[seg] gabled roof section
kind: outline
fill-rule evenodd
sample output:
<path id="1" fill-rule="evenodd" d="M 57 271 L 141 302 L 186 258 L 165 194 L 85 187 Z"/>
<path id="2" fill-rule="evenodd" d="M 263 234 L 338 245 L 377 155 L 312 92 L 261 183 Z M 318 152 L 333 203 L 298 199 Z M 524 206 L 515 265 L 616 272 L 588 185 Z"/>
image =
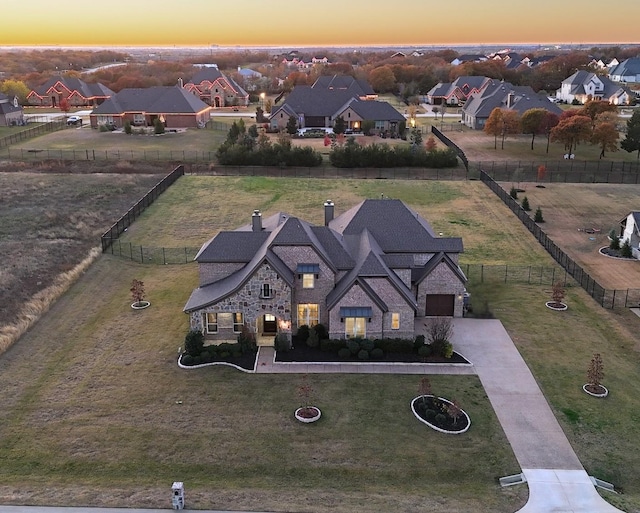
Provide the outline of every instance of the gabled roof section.
<path id="1" fill-rule="evenodd" d="M 510 83 L 493 80 L 479 93 L 472 95 L 463 108 L 463 112 L 468 115 L 477 118 L 488 118 L 492 111 L 496 108 L 505 108 L 517 111 L 519 115 L 532 108 L 542 108 L 559 115 L 562 113 L 562 109 L 555 104 L 549 101 L 546 96 L 538 95 L 530 86 L 515 86 Z"/>
<path id="2" fill-rule="evenodd" d="M 160 114 L 195 114 L 211 107 L 184 89 L 176 86 L 156 86 L 149 88 L 128 88 L 120 91 L 93 110 L 92 114 L 122 114 L 128 112 L 138 112 Z"/>
<path id="3" fill-rule="evenodd" d="M 399 278 L 382 260 L 383 252 L 369 231 L 365 228 L 360 234 L 349 237 L 348 243 L 350 243 L 356 264 L 354 268 L 341 279 L 327 297 L 327 307 L 331 309 L 356 283 L 368 285 L 364 280 L 368 278 L 386 278 L 394 287 L 415 310 L 417 306 L 416 301 L 411 292 Z M 387 312 L 387 306 L 383 303 L 382 309 Z M 368 294 L 373 298 L 373 290 Z M 363 285 L 363 289 L 367 290 Z"/>
<path id="4" fill-rule="evenodd" d="M 348 252 L 344 244 L 344 240 L 342 236 L 330 228 L 322 226 L 312 226 L 311 230 L 323 248 L 330 259 L 338 270 L 351 269 L 354 265 L 354 261 Z"/>
<path id="5" fill-rule="evenodd" d="M 628 218 L 629 214 L 630 215 L 632 216 L 635 227 L 635 232 L 640 235 L 640 211 L 632 211 L 619 221 L 621 222 L 620 223 L 626 226 L 626 222 Z"/>
<path id="6" fill-rule="evenodd" d="M 314 232 L 310 224 L 295 217 L 289 217 L 282 225 L 269 243 L 269 247 L 280 246 L 311 246 L 334 272 L 336 268 L 329 255 Z"/>
<path id="7" fill-rule="evenodd" d="M 383 199 L 367 199 L 336 218 L 329 223 L 329 227 L 344 235 L 357 235 L 366 229 L 370 232 L 384 253 L 433 253 L 441 251 L 459 253 L 463 251 L 462 239 L 458 238 L 437 238 L 428 222 L 408 207 L 401 200 Z"/>
<path id="8" fill-rule="evenodd" d="M 389 103 L 371 100 L 366 100 L 352 99 L 345 108 L 335 114 L 339 115 L 347 108 L 352 108 L 354 112 L 366 120 L 377 121 L 395 121 L 399 122 L 407 119 Z"/>
<path id="9" fill-rule="evenodd" d="M 283 105 L 287 105 L 295 114 L 316 117 L 330 117 L 339 109 L 355 96 L 350 90 L 335 89 L 313 88 L 310 86 L 295 86 L 291 92 L 287 97 Z"/>
<path id="10" fill-rule="evenodd" d="M 441 252 L 431 257 L 424 267 L 418 268 L 414 268 L 412 271 L 412 280 L 416 285 L 422 282 L 436 267 L 442 263 L 446 264 L 464 284 L 468 280 L 458 265 L 445 253 Z"/>
<path id="11" fill-rule="evenodd" d="M 634 57 L 623 61 L 616 66 L 609 72 L 609 76 L 613 75 L 622 77 L 640 75 L 640 57 Z"/>
<path id="12" fill-rule="evenodd" d="M 344 90 L 350 91 L 357 96 L 375 95 L 376 93 L 368 82 L 364 80 L 359 80 L 347 75 L 337 75 L 329 76 L 323 75 L 318 77 L 311 87 L 315 89 Z"/>
<path id="13" fill-rule="evenodd" d="M 194 259 L 200 263 L 248 263 L 267 239 L 270 233 L 266 232 L 235 231 L 224 231 L 219 233 L 213 238 L 202 246 Z"/>
<path id="14" fill-rule="evenodd" d="M 271 265 L 280 277 L 292 288 L 294 277 L 292 272 L 275 253 L 263 247 L 254 257 L 251 262 L 238 271 L 214 283 L 201 287 L 196 288 L 192 293 L 183 310 L 189 312 L 200 309 L 215 303 L 236 292 L 249 280 L 257 268 L 265 262 Z"/>
<path id="15" fill-rule="evenodd" d="M 224 75 L 220 72 L 218 68 L 210 67 L 206 67 L 197 72 L 187 83 L 199 84 L 205 81 L 214 82 L 220 78 L 224 78 Z"/>
<path id="16" fill-rule="evenodd" d="M 43 84 L 33 89 L 33 90 L 37 95 L 42 96 L 46 95 L 48 90 L 55 86 L 58 82 L 71 92 L 76 91 L 86 98 L 107 97 L 114 95 L 115 93 L 101 83 L 88 83 L 78 78 L 62 76 L 57 76 L 51 78 Z"/>

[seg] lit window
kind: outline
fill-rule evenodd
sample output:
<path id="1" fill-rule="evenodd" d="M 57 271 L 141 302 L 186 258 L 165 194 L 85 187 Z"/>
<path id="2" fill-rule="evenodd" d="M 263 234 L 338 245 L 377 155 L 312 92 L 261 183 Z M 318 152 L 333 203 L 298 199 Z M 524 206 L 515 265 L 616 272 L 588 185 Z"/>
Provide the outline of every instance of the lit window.
<path id="1" fill-rule="evenodd" d="M 264 298 L 270 298 L 272 297 L 272 293 L 271 288 L 269 284 L 266 283 L 262 285 L 261 293 L 261 297 Z"/>
<path id="2" fill-rule="evenodd" d="M 367 319 L 363 317 L 344 317 L 345 327 L 345 334 L 346 338 L 364 338 L 366 335 L 366 323 Z"/>
<path id="3" fill-rule="evenodd" d="M 302 274 L 302 280 L 303 288 L 307 289 L 310 288 L 314 288 L 315 276 L 314 274 L 309 273 L 306 273 Z"/>
<path id="4" fill-rule="evenodd" d="M 218 332 L 218 328 L 217 313 L 206 313 L 205 315 L 206 333 L 210 334 Z"/>
<path id="5" fill-rule="evenodd" d="M 391 324 L 391 328 L 394 330 L 398 330 L 400 326 L 400 314 L 398 313 L 392 313 Z"/>
<path id="6" fill-rule="evenodd" d="M 241 312 L 237 312 L 233 314 L 233 328 L 234 332 L 238 333 L 242 331 L 243 325 L 243 313 Z"/>
<path id="7" fill-rule="evenodd" d="M 319 304 L 298 304 L 298 327 L 304 325 L 310 326 L 314 326 L 318 324 L 319 320 Z"/>

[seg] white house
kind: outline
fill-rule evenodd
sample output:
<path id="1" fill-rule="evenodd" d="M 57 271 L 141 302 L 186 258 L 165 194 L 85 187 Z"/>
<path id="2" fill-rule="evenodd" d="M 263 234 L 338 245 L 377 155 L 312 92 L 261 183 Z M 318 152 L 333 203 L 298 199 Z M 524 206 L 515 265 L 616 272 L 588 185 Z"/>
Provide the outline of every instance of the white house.
<path id="1" fill-rule="evenodd" d="M 621 232 L 620 243 L 623 244 L 627 241 L 629 241 L 634 258 L 640 259 L 640 211 L 631 211 L 627 216 L 620 221 L 621 227 Z"/>
<path id="2" fill-rule="evenodd" d="M 610 68 L 609 77 L 612 81 L 617 82 L 636 83 L 640 83 L 640 57 L 636 57 L 625 60 L 613 68 Z"/>
<path id="3" fill-rule="evenodd" d="M 582 104 L 586 103 L 589 99 L 600 100 L 604 100 L 616 105 L 628 105 L 633 97 L 633 95 L 630 90 L 620 84 L 616 84 L 606 77 L 587 71 L 578 71 L 564 80 L 556 93 L 556 98 L 571 104 L 575 100 Z"/>

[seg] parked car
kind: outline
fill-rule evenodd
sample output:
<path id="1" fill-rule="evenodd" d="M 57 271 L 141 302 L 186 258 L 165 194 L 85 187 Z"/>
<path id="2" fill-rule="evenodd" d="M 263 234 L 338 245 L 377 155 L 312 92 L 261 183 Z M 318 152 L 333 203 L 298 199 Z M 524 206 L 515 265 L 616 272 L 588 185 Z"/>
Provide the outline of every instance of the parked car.
<path id="1" fill-rule="evenodd" d="M 82 125 L 82 119 L 81 117 L 76 115 L 72 115 L 67 118 L 67 125 Z"/>

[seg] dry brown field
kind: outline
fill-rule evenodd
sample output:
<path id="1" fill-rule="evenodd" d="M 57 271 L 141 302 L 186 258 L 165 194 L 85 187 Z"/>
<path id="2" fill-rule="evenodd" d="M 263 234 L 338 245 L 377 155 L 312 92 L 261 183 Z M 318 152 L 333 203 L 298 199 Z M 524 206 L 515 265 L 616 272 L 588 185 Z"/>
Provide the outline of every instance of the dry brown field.
<path id="1" fill-rule="evenodd" d="M 606 289 L 617 289 L 640 288 L 640 261 L 625 261 L 604 256 L 599 253 L 598 249 L 609 245 L 607 237 L 611 228 L 620 233 L 620 222 L 630 211 L 639 209 L 640 186 L 613 184 L 546 184 L 544 188 L 538 188 L 532 183 L 521 183 L 517 186 L 527 191 L 518 195 L 519 202 L 527 195 L 532 210 L 529 214 L 533 215 L 537 207 L 541 208 L 545 222 L 540 225 L 550 238 Z M 509 191 L 513 184 L 503 182 L 502 187 Z M 588 233 L 584 230 L 594 229 L 600 233 Z"/>

